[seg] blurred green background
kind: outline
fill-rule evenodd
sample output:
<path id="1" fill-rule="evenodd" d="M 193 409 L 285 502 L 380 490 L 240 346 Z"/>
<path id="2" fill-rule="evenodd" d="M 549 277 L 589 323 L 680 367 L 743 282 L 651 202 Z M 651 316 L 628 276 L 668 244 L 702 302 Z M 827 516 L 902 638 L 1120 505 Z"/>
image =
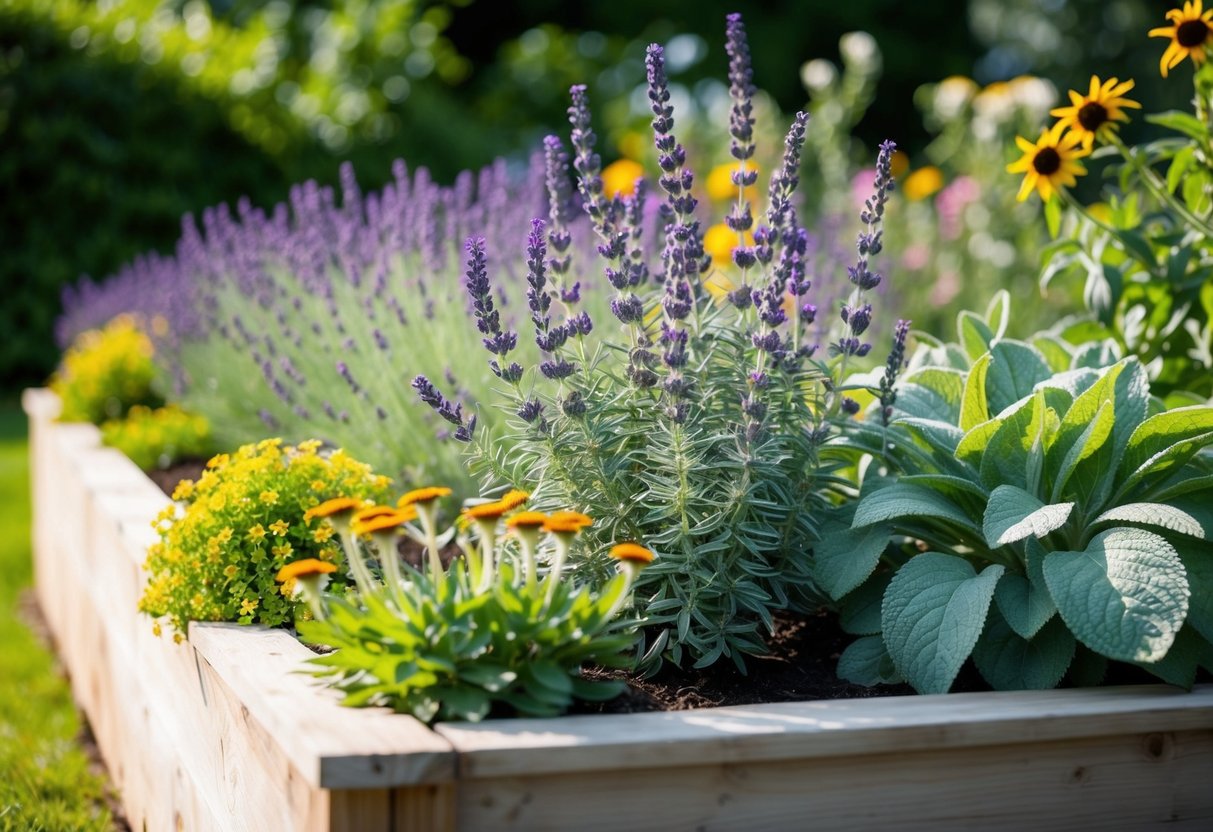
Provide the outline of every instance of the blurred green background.
<path id="1" fill-rule="evenodd" d="M 803 107 L 829 67 L 814 58 L 840 64 L 839 39 L 846 32 L 867 31 L 879 48 L 876 65 L 866 67 L 874 88 L 859 90 L 853 138 L 841 146 L 849 164 L 883 138 L 895 138 L 919 162 L 931 138 L 914 98 L 918 87 L 951 75 L 970 76 L 983 85 L 1031 72 L 1051 79 L 1059 89 L 1082 85 L 1090 70 L 1139 78 L 1140 95 L 1157 110 L 1168 106 L 1157 80 L 1157 48 L 1143 34 L 1162 12 L 1143 0 L 957 0 L 911 4 L 890 0 L 729 2 L 686 0 L 573 3 L 549 0 L 0 0 L 0 329 L 0 391 L 43 382 L 57 359 L 51 332 L 62 286 L 86 273 L 102 278 L 140 251 L 171 249 L 184 213 L 245 195 L 265 205 L 283 198 L 290 184 L 309 177 L 333 183 L 340 160 L 352 160 L 364 188 L 386 181 L 392 158 L 427 166 L 442 180 L 501 155 L 523 156 L 547 131 L 565 131 L 566 90 L 571 83 L 589 83 L 608 161 L 626 150 L 643 120 L 643 48 L 651 40 L 667 44 L 672 80 L 706 111 L 724 88 L 723 18 L 728 11 L 743 11 L 750 36 L 757 83 L 784 114 Z"/>

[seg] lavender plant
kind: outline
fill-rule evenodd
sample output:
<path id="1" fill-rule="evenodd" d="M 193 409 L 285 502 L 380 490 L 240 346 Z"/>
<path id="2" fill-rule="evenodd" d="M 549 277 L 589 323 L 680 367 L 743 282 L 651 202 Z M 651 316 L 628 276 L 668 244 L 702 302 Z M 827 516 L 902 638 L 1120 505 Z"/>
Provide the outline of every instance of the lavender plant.
<path id="1" fill-rule="evenodd" d="M 833 475 L 818 465 L 817 449 L 834 431 L 833 423 L 857 407 L 846 395 L 848 371 L 872 349 L 864 339 L 873 315 L 865 297 L 881 280 L 869 263 L 881 250 L 881 221 L 893 183 L 889 168 L 893 144 L 882 144 L 873 194 L 864 211 L 858 263 L 848 270 L 852 287 L 827 350 L 814 341 L 812 327 L 819 311 L 809 297 L 813 282 L 806 268 L 809 234 L 800 222 L 795 199 L 808 116 L 795 116 L 761 214 L 748 196 L 756 182 L 750 56 L 740 15 L 729 15 L 727 26 L 735 202 L 724 221 L 737 236 L 729 264 L 717 268 L 705 254 L 695 177 L 677 137 L 661 46 L 649 46 L 646 63 L 660 196 L 650 196 L 643 180 L 629 197 L 605 195 L 586 88 L 572 87 L 569 113 L 575 172 L 583 209 L 599 239 L 602 275 L 611 292 L 609 317 L 580 309 L 567 298 L 573 274 L 562 250 L 564 218 L 534 219 L 527 240 L 527 303 L 538 360 L 526 360 L 521 333 L 504 324 L 495 305 L 506 296 L 491 284 L 483 240 L 468 242 L 467 290 L 497 384 L 495 406 L 509 414 L 503 442 L 477 431 L 470 436 L 475 468 L 490 485 L 540 482 L 535 498 L 540 506 L 573 505 L 599 519 L 570 565 L 591 581 L 609 575 L 608 543 L 618 539 L 643 539 L 660 556 L 637 582 L 636 606 L 650 625 L 645 659 L 654 667 L 660 657 L 704 667 L 726 657 L 744 670 L 746 655 L 764 652 L 762 629 L 772 630 L 776 610 L 819 602 L 811 577 L 809 550 Z M 437 411 L 461 417 L 428 377 L 415 380 L 419 394 Z M 658 215 L 662 247 L 654 257 L 646 246 L 645 216 Z M 548 153 L 550 184 L 565 181 L 558 153 Z M 704 290 L 705 279 L 728 289 L 720 298 Z"/>
<path id="2" fill-rule="evenodd" d="M 463 420 L 461 402 L 474 403 L 485 397 L 492 377 L 476 357 L 477 335 L 467 327 L 455 243 L 474 231 L 488 239 L 494 273 L 519 283 L 528 274 L 514 242 L 535 212 L 548 212 L 543 157 L 538 156 L 528 173 L 510 172 L 503 160 L 475 175 L 466 171 L 451 188 L 437 186 L 423 168 L 410 176 L 402 162 L 394 170 L 394 181 L 380 192 L 362 195 L 348 165 L 342 169 L 342 198 L 310 181 L 292 190 L 289 201 L 268 213 L 243 202 L 233 214 L 225 206 L 204 212 L 200 228 L 188 217 L 175 256 L 141 258 L 101 288 L 85 283 L 64 298 L 67 311 L 60 323 L 61 338 L 91 324 L 94 310 L 134 309 L 161 322 L 156 353 L 172 381 L 172 398 L 208 419 L 220 444 L 233 446 L 271 433 L 291 438 L 319 436 L 373 463 L 375 468 L 406 479 L 443 479 L 469 494 L 472 486 L 460 463 L 460 442 L 433 443 L 436 430 L 443 439 L 468 440 L 476 426 Z M 555 276 L 587 246 L 588 230 L 570 214 L 568 187 L 552 183 Z M 453 401 L 433 412 L 415 400 L 408 383 L 418 373 L 437 380 L 458 379 Z M 500 298 L 497 320 L 513 325 L 513 313 Z M 567 303 L 578 299 L 578 285 L 563 287 Z M 487 415 L 483 429 L 492 430 L 494 413 Z M 522 355 L 539 355 L 524 343 Z M 558 146 L 546 152 L 558 162 Z"/>

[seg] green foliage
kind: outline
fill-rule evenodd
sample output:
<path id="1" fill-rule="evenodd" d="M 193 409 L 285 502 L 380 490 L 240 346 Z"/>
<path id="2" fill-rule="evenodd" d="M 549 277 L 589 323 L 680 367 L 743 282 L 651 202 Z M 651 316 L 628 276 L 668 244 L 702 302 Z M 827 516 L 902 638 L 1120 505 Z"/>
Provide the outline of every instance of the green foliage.
<path id="1" fill-rule="evenodd" d="M 0 218 L 5 252 L 0 261 L 0 283 L 5 293 L 0 322 L 6 336 L 0 343 L 0 385 L 7 389 L 43 382 L 56 363 L 53 329 L 60 289 L 86 272 L 105 275 L 148 248 L 168 248 L 178 235 L 182 214 L 243 195 L 263 204 L 286 192 L 286 177 L 277 163 L 260 155 L 227 127 L 211 103 L 150 72 L 142 61 L 125 66 L 74 48 L 37 17 L 0 2 L 0 193 Z"/>
<path id="2" fill-rule="evenodd" d="M 82 421 L 97 424 L 124 417 L 129 409 L 137 405 L 158 404 L 158 396 L 153 392 L 152 383 L 156 375 L 152 342 L 129 316 L 120 316 L 101 329 L 82 333 L 64 355 L 60 368 L 49 385 L 63 403 L 60 418 L 64 421 Z"/>
<path id="3" fill-rule="evenodd" d="M 1213 70 L 1206 66 L 1195 74 L 1195 115 L 1176 110 L 1145 117 L 1147 121 L 1166 130 L 1166 136 L 1132 147 L 1113 137 L 1097 157 L 1117 150 L 1122 157 L 1105 170 L 1110 181 L 1107 212 L 1097 213 L 1072 204 L 1059 239 L 1042 251 L 1042 287 L 1057 279 L 1082 284 L 1082 303 L 1129 354 L 1137 355 L 1147 367 L 1154 391 L 1160 396 L 1183 395 L 1191 402 L 1213 397 L 1213 129 L 1206 118 L 1213 101 Z"/>
<path id="4" fill-rule="evenodd" d="M 179 460 L 204 458 L 212 453 L 209 425 L 203 417 L 189 413 L 174 406 L 153 409 L 140 405 L 131 408 L 123 419 L 107 421 L 101 425 L 102 442 L 121 451 L 143 469 L 166 468 Z"/>
<path id="5" fill-rule="evenodd" d="M 286 563 L 309 557 L 339 563 L 340 553 L 330 524 L 305 519 L 305 510 L 334 497 L 379 498 L 390 482 L 342 451 L 320 454 L 317 441 L 284 447 L 279 439 L 271 439 L 213 458 L 197 481 L 182 480 L 173 496 L 182 503 L 169 506 L 155 523 L 161 539 L 149 549 L 147 564 L 150 579 L 138 609 L 157 619 L 166 617 L 180 639 L 186 631 L 188 621 L 235 621 L 275 626 L 291 624 L 303 608 L 282 593 L 275 581 L 276 572 Z"/>
<path id="6" fill-rule="evenodd" d="M 1170 683 L 1191 686 L 1198 666 L 1213 667 L 1213 632 L 1203 599 L 1213 592 L 1208 564 L 1213 556 L 1213 454 L 1213 406 L 1191 406 L 1168 410 L 1151 395 L 1146 370 L 1134 356 L 1097 370 L 1087 365 L 1094 352 L 1074 347 L 1068 367 L 1053 367 L 1045 353 L 1028 343 L 998 338 L 981 316 L 961 316 L 974 352 L 989 332 L 987 348 L 967 369 L 920 365 L 902 377 L 889 426 L 867 420 L 843 440 L 849 451 L 869 454 L 896 479 L 869 473 L 854 512 L 848 539 L 825 546 L 815 562 L 819 580 L 842 606 L 844 626 L 864 638 L 847 649 L 839 668 L 850 679 L 865 683 L 902 677 L 921 692 L 945 692 L 970 654 L 986 680 L 996 688 L 1048 688 L 1060 683 L 1079 645 L 1104 659 L 1137 664 Z M 853 563 L 842 552 L 857 537 L 892 533 L 892 545 L 874 556 L 875 544 L 858 549 Z M 878 626 L 867 612 L 877 592 L 882 598 Z M 956 347 L 937 346 L 934 353 L 955 359 Z M 916 540 L 932 551 L 917 555 Z"/>
<path id="7" fill-rule="evenodd" d="M 357 600 L 330 599 L 326 619 L 299 623 L 302 639 L 335 649 L 311 661 L 325 669 L 316 672 L 346 693 L 343 705 L 385 705 L 423 720 L 481 720 L 496 706 L 505 706 L 523 716 L 554 716 L 566 710 L 575 699 L 600 700 L 612 698 L 622 691 L 622 683 L 590 680 L 581 676 L 581 664 L 591 661 L 600 666 L 628 667 L 632 660 L 623 653 L 635 643 L 635 621 L 615 618 L 616 606 L 629 581 L 620 573 L 597 592 L 563 579 L 548 596 L 552 577 L 529 586 L 511 564 L 503 564 L 489 590 L 475 588 L 464 560 L 459 558 L 437 582 L 411 569 L 400 593 L 385 592 L 360 596 Z"/>
<path id="8" fill-rule="evenodd" d="M 107 784 L 92 771 L 89 759 L 77 742 L 81 728 L 69 687 L 51 653 L 26 626 L 21 601 L 31 584 L 28 446 L 24 438 L 24 416 L 17 408 L 0 407 L 0 499 L 6 507 L 0 531 L 0 569 L 6 577 L 0 583 L 0 690 L 0 800 L 0 831 L 25 832 L 32 830 L 70 830 L 82 832 L 108 832 L 114 825 L 105 804 Z"/>

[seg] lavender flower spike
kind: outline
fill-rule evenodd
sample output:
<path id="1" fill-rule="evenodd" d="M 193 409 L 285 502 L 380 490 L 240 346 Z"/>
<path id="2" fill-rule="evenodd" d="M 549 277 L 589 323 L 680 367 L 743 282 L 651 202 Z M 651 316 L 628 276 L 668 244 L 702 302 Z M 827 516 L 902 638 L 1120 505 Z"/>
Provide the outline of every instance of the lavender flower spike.
<path id="1" fill-rule="evenodd" d="M 726 51 L 729 57 L 729 77 L 732 106 L 730 114 L 731 154 L 742 163 L 752 157 L 755 149 L 753 139 L 753 98 L 755 91 L 750 54 L 744 25 L 740 14 L 734 13 L 726 16 Z M 753 184 L 757 177 L 757 169 L 750 172 L 736 172 L 734 182 L 742 187 Z"/>
<path id="2" fill-rule="evenodd" d="M 879 399 L 881 406 L 881 420 L 883 425 L 887 426 L 892 415 L 897 393 L 895 386 L 898 377 L 905 363 L 905 353 L 910 324 L 910 320 L 900 319 L 897 323 L 894 334 L 893 345 L 888 356 L 879 387 Z"/>
<path id="3" fill-rule="evenodd" d="M 417 375 L 411 385 L 417 392 L 422 401 L 428 405 L 446 421 L 457 426 L 455 434 L 455 438 L 461 441 L 470 442 L 473 434 L 477 418 L 473 416 L 465 423 L 462 412 L 462 405 L 446 399 L 427 377 L 423 375 Z"/>
<path id="4" fill-rule="evenodd" d="M 517 346 L 517 334 L 501 327 L 499 314 L 495 308 L 487 272 L 487 263 L 484 237 L 469 238 L 464 247 L 469 255 L 466 274 L 466 288 L 471 299 L 478 329 L 484 337 L 482 341 L 487 351 L 503 358 Z M 490 361 L 490 366 L 495 375 L 508 382 L 516 382 L 522 377 L 523 368 L 515 362 L 503 367 L 496 359 Z"/>

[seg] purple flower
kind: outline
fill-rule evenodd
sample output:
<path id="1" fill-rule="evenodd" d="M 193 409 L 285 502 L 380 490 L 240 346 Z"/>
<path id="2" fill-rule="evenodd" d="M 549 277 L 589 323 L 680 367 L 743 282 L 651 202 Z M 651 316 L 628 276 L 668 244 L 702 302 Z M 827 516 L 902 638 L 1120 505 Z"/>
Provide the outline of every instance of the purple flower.
<path id="1" fill-rule="evenodd" d="M 893 341 L 893 345 L 887 358 L 884 370 L 879 387 L 880 391 L 881 415 L 882 423 L 887 426 L 892 415 L 897 393 L 896 388 L 896 381 L 905 363 L 905 353 L 910 325 L 910 320 L 900 319 L 896 324 Z"/>
<path id="2" fill-rule="evenodd" d="M 731 152 L 734 158 L 743 161 L 751 158 L 754 152 L 753 133 L 754 118 L 752 101 L 755 90 L 749 49 L 744 25 L 740 14 L 734 13 L 726 16 L 726 51 L 729 57 L 729 78 L 732 103 L 730 118 Z M 754 183 L 750 181 L 736 181 L 738 185 L 743 187 Z M 743 178 L 749 179 L 748 170 Z M 756 179 L 757 169 L 752 172 Z"/>

